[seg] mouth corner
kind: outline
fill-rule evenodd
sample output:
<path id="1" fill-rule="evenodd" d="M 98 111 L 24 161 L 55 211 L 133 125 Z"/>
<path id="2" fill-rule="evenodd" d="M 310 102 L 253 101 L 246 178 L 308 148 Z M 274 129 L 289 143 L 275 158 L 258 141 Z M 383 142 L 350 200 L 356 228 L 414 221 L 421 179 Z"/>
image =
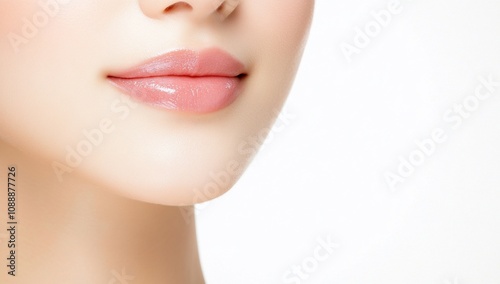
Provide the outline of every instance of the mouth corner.
<path id="1" fill-rule="evenodd" d="M 241 80 L 247 79 L 246 78 L 250 75 L 247 73 L 242 73 L 240 74 L 235 77 Z"/>

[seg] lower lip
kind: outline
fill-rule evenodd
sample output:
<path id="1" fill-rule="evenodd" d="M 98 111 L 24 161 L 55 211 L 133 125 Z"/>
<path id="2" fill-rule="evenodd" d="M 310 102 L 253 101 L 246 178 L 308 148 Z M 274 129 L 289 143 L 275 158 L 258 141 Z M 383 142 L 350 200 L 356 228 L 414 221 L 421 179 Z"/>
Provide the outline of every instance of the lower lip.
<path id="1" fill-rule="evenodd" d="M 109 80 L 116 86 L 124 92 L 137 100 L 153 106 L 169 110 L 173 110 L 196 113 L 208 113 L 220 110 L 230 105 L 237 97 L 241 91 L 242 79 L 238 77 L 211 77 L 165 76 L 163 77 L 125 78 L 109 77 Z"/>

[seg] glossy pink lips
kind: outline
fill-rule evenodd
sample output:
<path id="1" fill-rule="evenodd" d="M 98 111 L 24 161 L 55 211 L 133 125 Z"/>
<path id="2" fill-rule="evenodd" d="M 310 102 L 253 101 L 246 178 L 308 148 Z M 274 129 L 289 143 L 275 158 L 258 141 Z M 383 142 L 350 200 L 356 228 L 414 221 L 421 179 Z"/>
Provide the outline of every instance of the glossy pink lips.
<path id="1" fill-rule="evenodd" d="M 241 91 L 242 79 L 246 74 L 244 65 L 227 53 L 219 49 L 213 48 L 198 52 L 190 50 L 178 50 L 162 55 L 126 71 L 109 75 L 108 79 L 125 93 L 140 101 L 165 109 L 199 113 L 206 113 L 220 110 L 232 103 Z"/>

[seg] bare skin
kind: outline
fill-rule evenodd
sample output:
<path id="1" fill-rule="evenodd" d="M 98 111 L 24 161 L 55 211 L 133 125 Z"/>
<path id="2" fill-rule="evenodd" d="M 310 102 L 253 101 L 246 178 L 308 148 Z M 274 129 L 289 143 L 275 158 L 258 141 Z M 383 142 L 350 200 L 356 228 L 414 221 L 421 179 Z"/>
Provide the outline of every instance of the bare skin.
<path id="1" fill-rule="evenodd" d="M 4 170 L 1 179 L 3 185 L 7 184 L 8 166 L 16 166 L 16 209 L 15 219 L 19 222 L 16 226 L 16 278 L 7 275 L 9 268 L 2 265 L 1 279 L 3 283 L 133 283 L 204 283 L 198 253 L 194 218 L 192 214 L 186 214 L 192 207 L 181 210 L 177 207 L 150 204 L 125 198 L 91 184 L 76 176 L 71 176 L 61 184 L 46 164 L 25 156 L 7 145 L 1 145 L 0 150 L 0 164 Z M 0 250 L 2 257 L 8 255 L 7 246 L 2 245 Z M 7 194 L 1 194 L 1 205 L 7 204 Z M 1 223 L 6 225 L 7 215 L 3 211 Z"/>
<path id="2" fill-rule="evenodd" d="M 0 19 L 0 99 L 0 222 L 6 225 L 8 196 L 5 191 L 10 166 L 15 166 L 16 191 L 15 238 L 15 277 L 7 274 L 9 267 L 0 264 L 0 283 L 94 283 L 195 284 L 204 283 L 198 252 L 192 205 L 214 199 L 231 189 L 258 150 L 257 136 L 261 141 L 285 102 L 301 58 L 313 14 L 314 0 L 117 0 L 113 1 L 65 0 L 24 0 L 20 1 L 0 1 L 0 11 L 7 11 Z M 215 48 L 225 52 L 242 63 L 241 93 L 229 106 L 209 114 L 196 114 L 153 107 L 138 100 L 133 103 L 131 96 L 113 86 L 108 78 L 116 72 L 127 70 L 156 56 L 177 50 L 201 51 Z M 76 162 L 68 157 L 82 145 L 86 148 Z M 0 245 L 0 258 L 9 257 L 8 246 Z M 0 237 L 10 237 L 2 227 Z"/>

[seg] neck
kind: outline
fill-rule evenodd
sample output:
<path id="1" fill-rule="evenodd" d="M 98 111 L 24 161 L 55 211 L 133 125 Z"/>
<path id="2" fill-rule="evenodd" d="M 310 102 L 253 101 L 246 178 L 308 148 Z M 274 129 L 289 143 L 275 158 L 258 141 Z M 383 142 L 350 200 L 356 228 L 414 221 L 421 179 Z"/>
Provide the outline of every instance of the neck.
<path id="1" fill-rule="evenodd" d="M 110 191 L 91 184 L 80 177 L 74 176 L 69 177 L 61 184 L 57 179 L 50 165 L 27 157 L 13 148 L 0 144 L 0 179 L 3 189 L 7 183 L 8 167 L 15 166 L 16 210 L 15 218 L 16 250 L 16 264 L 15 277 L 16 283 L 114 283 L 118 284 L 135 283 L 188 283 L 197 284 L 204 283 L 198 253 L 194 217 L 186 218 L 195 214 L 187 214 L 176 207 L 149 204 L 117 196 Z M 10 254 L 4 242 L 0 239 L 1 260 Z M 11 269 L 7 267 L 0 277 L 12 282 L 14 277 L 7 274 Z M 7 194 L 3 191 L 0 196 L 1 209 L 7 204 Z M 0 212 L 2 227 L 7 225 L 7 212 Z M 1 238 L 6 229 L 2 229 Z"/>

